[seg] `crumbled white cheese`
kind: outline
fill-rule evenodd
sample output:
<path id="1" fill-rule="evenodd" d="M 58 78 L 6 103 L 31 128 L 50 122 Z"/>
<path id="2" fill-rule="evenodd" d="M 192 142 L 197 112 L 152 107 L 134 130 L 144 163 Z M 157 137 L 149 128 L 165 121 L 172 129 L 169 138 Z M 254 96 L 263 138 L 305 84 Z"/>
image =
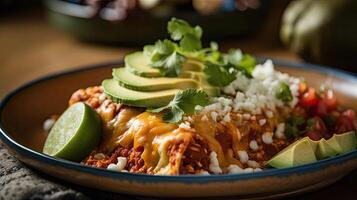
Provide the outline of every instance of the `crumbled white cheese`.
<path id="1" fill-rule="evenodd" d="M 272 133 L 270 132 L 266 132 L 262 134 L 262 141 L 266 144 L 272 144 L 273 142 Z"/>
<path id="2" fill-rule="evenodd" d="M 56 121 L 54 119 L 50 118 L 46 120 L 45 120 L 43 124 L 43 130 L 46 130 L 44 131 L 49 132 L 52 128 Z"/>
<path id="3" fill-rule="evenodd" d="M 271 60 L 267 60 L 263 65 L 257 65 L 254 70 L 252 74 L 253 78 L 249 79 L 244 74 L 240 73 L 236 74 L 236 79 L 227 86 L 223 88 L 223 92 L 231 95 L 235 95 L 235 99 L 226 98 L 228 103 L 229 101 L 234 111 L 245 111 L 249 112 L 253 114 L 261 114 L 265 110 L 269 109 L 270 110 L 275 111 L 277 107 L 283 107 L 287 105 L 284 102 L 277 98 L 276 93 L 280 90 L 280 86 L 282 82 L 283 82 L 289 85 L 293 99 L 289 104 L 290 107 L 294 107 L 298 101 L 298 91 L 300 79 L 293 77 L 275 70 L 273 64 Z M 222 102 L 222 99 L 217 99 L 213 102 Z M 270 118 L 273 116 L 269 112 L 268 117 Z M 219 115 L 219 111 L 215 110 Z"/>
<path id="4" fill-rule="evenodd" d="M 253 151 L 257 151 L 259 148 L 259 147 L 256 140 L 252 140 L 251 142 L 250 140 L 249 146 Z"/>
<path id="5" fill-rule="evenodd" d="M 117 162 L 118 163 L 114 164 L 113 163 L 108 165 L 107 169 L 109 170 L 121 172 L 123 170 L 124 170 L 127 163 L 127 159 L 124 157 L 119 157 L 117 158 Z"/>
<path id="6" fill-rule="evenodd" d="M 210 159 L 209 170 L 215 174 L 218 174 L 222 173 L 222 170 L 219 165 L 219 162 L 217 158 L 217 153 L 213 151 L 210 154 Z"/>
<path id="7" fill-rule="evenodd" d="M 238 151 L 238 155 L 241 163 L 247 163 L 247 162 L 249 159 L 249 157 L 246 151 Z"/>
<path id="8" fill-rule="evenodd" d="M 248 166 L 252 168 L 259 168 L 260 167 L 259 163 L 253 160 L 248 160 L 247 163 Z"/>
<path id="9" fill-rule="evenodd" d="M 253 169 L 254 172 L 259 172 L 264 171 L 262 169 L 258 167 L 258 168 Z"/>
<path id="10" fill-rule="evenodd" d="M 243 171 L 244 170 L 237 165 L 230 165 L 227 167 L 228 173 L 229 174 L 233 174 L 242 173 Z"/>
<path id="11" fill-rule="evenodd" d="M 191 130 L 191 124 L 189 122 L 185 121 L 186 122 L 183 122 L 179 124 L 179 128 L 189 131 Z"/>
<path id="12" fill-rule="evenodd" d="M 204 170 L 203 170 L 198 173 L 196 174 L 201 175 L 210 175 L 210 173 Z"/>
<path id="13" fill-rule="evenodd" d="M 243 171 L 243 173 L 253 173 L 254 171 L 254 169 L 252 168 L 245 168 Z"/>
<path id="14" fill-rule="evenodd" d="M 188 122 L 191 123 L 193 122 L 193 120 L 191 116 L 185 116 L 184 115 L 183 120 Z"/>
<path id="15" fill-rule="evenodd" d="M 218 116 L 217 112 L 212 112 L 211 114 L 211 118 L 215 121 L 217 121 L 217 116 Z"/>
<path id="16" fill-rule="evenodd" d="M 259 121 L 259 125 L 262 126 L 266 124 L 266 119 L 260 119 Z"/>
<path id="17" fill-rule="evenodd" d="M 285 129 L 285 123 L 279 123 L 277 126 L 275 133 L 275 137 L 278 138 L 283 138 L 286 136 L 284 135 Z"/>

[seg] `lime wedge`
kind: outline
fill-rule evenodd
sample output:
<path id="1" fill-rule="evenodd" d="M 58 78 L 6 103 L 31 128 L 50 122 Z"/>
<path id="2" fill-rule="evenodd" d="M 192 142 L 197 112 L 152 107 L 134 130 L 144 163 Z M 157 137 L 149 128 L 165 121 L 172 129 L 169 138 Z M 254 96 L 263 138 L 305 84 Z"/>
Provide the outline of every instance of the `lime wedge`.
<path id="1" fill-rule="evenodd" d="M 267 165 L 271 166 L 275 168 L 284 168 L 297 166 L 314 162 L 316 161 L 315 150 L 317 145 L 308 138 L 306 137 L 302 139 L 295 142 L 284 149 L 267 162 Z"/>
<path id="2" fill-rule="evenodd" d="M 60 117 L 54 125 L 49 134 L 47 138 L 43 149 L 43 153 L 56 157 L 78 162 L 82 160 L 92 151 L 95 146 L 99 143 L 101 135 L 101 121 L 97 113 L 90 107 L 84 103 L 79 102 L 73 105 L 68 108 Z"/>

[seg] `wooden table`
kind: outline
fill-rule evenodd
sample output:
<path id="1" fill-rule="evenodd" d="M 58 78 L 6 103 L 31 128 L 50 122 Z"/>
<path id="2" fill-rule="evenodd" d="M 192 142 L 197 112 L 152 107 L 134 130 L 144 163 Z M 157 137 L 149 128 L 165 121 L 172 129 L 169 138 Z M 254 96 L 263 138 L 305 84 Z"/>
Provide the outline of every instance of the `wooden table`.
<path id="1" fill-rule="evenodd" d="M 105 46 L 80 42 L 61 32 L 49 26 L 43 16 L 38 14 L 25 14 L 20 16 L 0 18 L 0 98 L 4 96 L 6 93 L 22 84 L 39 77 L 52 73 L 70 69 L 78 68 L 84 65 L 120 59 L 127 53 L 134 50 L 132 48 Z M 266 42 L 277 33 L 273 31 L 269 33 L 259 34 L 257 37 L 243 40 L 231 41 L 224 41 L 220 43 L 223 49 L 235 47 L 239 47 L 245 51 L 258 55 L 294 60 L 299 60 L 299 58 L 285 49 L 281 47 L 275 42 Z M 334 198 L 354 199 L 357 188 L 357 171 L 330 187 L 302 196 L 296 198 L 298 199 L 336 199 Z M 274 26 L 274 23 L 265 26 Z"/>

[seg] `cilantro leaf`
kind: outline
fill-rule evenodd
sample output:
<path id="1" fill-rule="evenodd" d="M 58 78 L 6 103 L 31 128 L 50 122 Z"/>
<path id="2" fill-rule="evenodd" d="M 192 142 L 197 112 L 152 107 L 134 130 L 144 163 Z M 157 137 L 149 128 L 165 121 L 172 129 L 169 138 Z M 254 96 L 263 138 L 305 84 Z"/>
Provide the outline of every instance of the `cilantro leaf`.
<path id="1" fill-rule="evenodd" d="M 207 76 L 207 80 L 211 85 L 221 87 L 227 86 L 229 84 L 234 80 L 236 79 L 236 73 L 238 73 L 234 70 L 234 66 L 228 64 L 224 65 L 225 64 L 220 64 L 209 62 L 205 62 L 205 65 L 204 72 Z"/>
<path id="2" fill-rule="evenodd" d="M 286 83 L 282 82 L 280 83 L 280 87 L 276 94 L 276 97 L 286 103 L 290 102 L 291 100 L 292 102 L 293 97 L 292 95 L 289 87 Z"/>
<path id="3" fill-rule="evenodd" d="M 257 63 L 255 58 L 252 56 L 248 54 L 244 54 L 242 59 L 238 65 L 238 69 L 244 70 L 249 76 L 251 76 L 254 69 Z"/>
<path id="4" fill-rule="evenodd" d="M 167 122 L 174 123 L 178 122 L 183 119 L 182 118 L 184 114 L 194 114 L 195 112 L 195 108 L 197 105 L 204 106 L 208 104 L 209 103 L 208 96 L 206 93 L 200 90 L 194 89 L 190 88 L 192 89 L 187 89 L 179 92 L 175 95 L 174 99 L 166 106 L 159 108 L 151 110 L 151 112 L 161 112 L 166 110 L 166 112 L 163 117 L 163 120 Z"/>
<path id="5" fill-rule="evenodd" d="M 249 77 L 253 76 L 252 75 L 252 73 L 256 65 L 256 59 L 252 56 L 248 54 L 243 54 L 241 50 L 239 49 L 230 49 L 227 54 L 224 55 L 225 61 L 225 62 L 233 65 L 238 70 L 243 72 L 243 73 Z"/>
<path id="6" fill-rule="evenodd" d="M 295 138 L 299 136 L 300 134 L 300 132 L 298 128 L 296 127 L 298 126 L 294 126 L 290 124 L 286 124 L 284 134 L 287 138 Z"/>
<path id="7" fill-rule="evenodd" d="M 185 60 L 185 59 L 182 55 L 177 52 L 177 44 L 169 40 L 159 40 L 154 44 L 156 45 L 148 45 L 144 47 L 144 54 L 148 56 L 150 58 L 151 64 L 150 62 L 151 67 L 159 69 L 163 76 L 169 76 L 171 77 L 176 76 L 181 73 L 182 64 Z"/>
<path id="8" fill-rule="evenodd" d="M 301 127 L 305 122 L 305 119 L 303 117 L 299 116 L 294 116 L 290 118 L 289 118 L 286 123 L 285 125 L 285 129 L 284 133 L 287 138 L 295 138 L 299 136 L 301 132 L 300 133 L 299 126 L 301 129 Z M 305 123 L 309 123 L 309 121 L 308 121 Z"/>
<path id="9" fill-rule="evenodd" d="M 180 41 L 180 47 L 181 47 L 183 51 L 195 51 L 201 49 L 202 47 L 201 39 L 202 35 L 202 31 L 201 27 L 197 26 L 193 27 L 188 23 L 185 21 L 180 19 L 172 18 L 168 23 L 167 29 L 172 39 L 176 41 Z"/>
<path id="10" fill-rule="evenodd" d="M 190 58 L 204 62 L 207 61 L 215 63 L 223 63 L 223 59 L 222 54 L 218 49 L 218 44 L 215 42 L 211 42 L 209 48 L 204 48 L 197 51 L 192 52 L 182 51 L 178 51 L 188 58 Z"/>

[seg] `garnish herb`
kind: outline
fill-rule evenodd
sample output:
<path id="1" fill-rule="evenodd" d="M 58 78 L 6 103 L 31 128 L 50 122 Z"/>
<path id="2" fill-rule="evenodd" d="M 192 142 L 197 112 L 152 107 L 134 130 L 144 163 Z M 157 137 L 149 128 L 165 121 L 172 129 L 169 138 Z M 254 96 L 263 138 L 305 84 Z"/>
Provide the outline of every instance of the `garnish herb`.
<path id="1" fill-rule="evenodd" d="M 202 48 L 201 38 L 202 36 L 202 30 L 200 26 L 197 26 L 193 27 L 188 23 L 186 21 L 174 18 L 173 18 L 168 22 L 168 26 L 167 28 L 169 33 L 171 37 L 174 41 L 179 41 L 181 50 L 184 51 L 189 51 L 187 52 L 199 50 Z"/>
<path id="2" fill-rule="evenodd" d="M 227 63 L 233 65 L 237 70 L 242 72 L 248 77 L 252 77 L 252 73 L 256 65 L 256 61 L 254 57 L 248 54 L 244 54 L 244 56 L 242 52 L 240 49 L 230 49 L 227 54 L 224 55 L 225 63 Z"/>
<path id="3" fill-rule="evenodd" d="M 166 122 L 172 123 L 176 123 L 182 120 L 183 115 L 188 114 L 188 115 L 196 113 L 195 112 L 195 107 L 199 105 L 200 106 L 204 106 L 208 104 L 209 103 L 208 96 L 205 92 L 200 90 L 194 89 L 190 88 L 192 89 L 187 89 L 179 92 L 175 95 L 174 99 L 166 106 L 159 108 L 151 110 L 150 111 L 155 113 L 164 111 L 165 113 L 162 119 Z"/>
<path id="4" fill-rule="evenodd" d="M 292 117 L 288 119 L 285 125 L 285 131 L 284 133 L 287 138 L 295 138 L 299 136 L 300 135 L 299 126 L 301 126 L 305 123 L 305 119 L 303 117 L 297 116 L 296 117 Z"/>
<path id="5" fill-rule="evenodd" d="M 159 40 L 154 44 L 156 45 L 148 45 L 144 47 L 144 54 L 148 56 L 150 59 L 151 63 L 151 67 L 159 69 L 163 76 L 167 76 L 172 77 L 176 76 L 180 73 L 182 68 L 182 64 L 185 60 L 185 59 L 182 55 L 177 52 L 177 44 L 169 40 Z"/>
<path id="6" fill-rule="evenodd" d="M 277 93 L 276 92 L 276 97 L 286 103 L 290 102 L 291 100 L 292 102 L 293 97 L 292 95 L 289 87 L 286 83 L 282 82 L 280 83 L 280 87 Z"/>
<path id="7" fill-rule="evenodd" d="M 210 62 L 205 62 L 205 65 L 204 72 L 207 76 L 207 80 L 211 85 L 215 86 L 222 87 L 226 86 L 236 79 L 236 75 L 237 71 L 235 70 L 234 66 L 227 64 L 221 64 Z"/>

